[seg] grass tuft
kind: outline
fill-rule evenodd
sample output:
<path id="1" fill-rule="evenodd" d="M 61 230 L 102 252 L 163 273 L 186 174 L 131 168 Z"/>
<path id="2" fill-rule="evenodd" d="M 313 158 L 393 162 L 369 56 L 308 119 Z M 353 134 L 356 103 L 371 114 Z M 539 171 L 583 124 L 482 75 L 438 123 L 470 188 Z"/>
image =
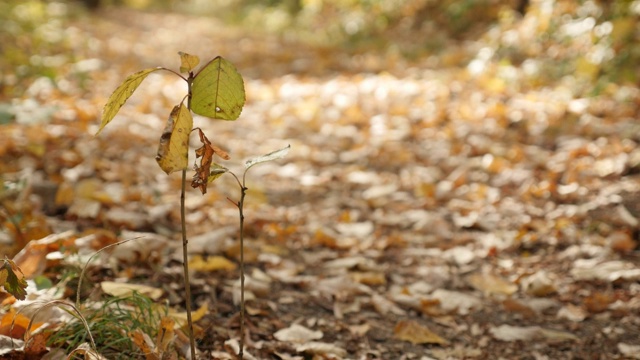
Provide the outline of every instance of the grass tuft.
<path id="1" fill-rule="evenodd" d="M 85 307 L 81 313 L 89 325 L 90 331 L 94 335 L 97 352 L 109 359 L 144 359 L 145 357 L 142 351 L 136 347 L 127 334 L 135 329 L 139 329 L 153 338 L 157 333 L 161 317 L 168 313 L 168 308 L 160 307 L 147 297 L 136 292 L 130 295 L 111 298 L 95 307 Z M 81 321 L 75 314 L 71 313 L 77 319 L 64 325 L 50 336 L 48 344 L 50 346 L 64 349 L 68 353 L 87 341 L 89 335 Z"/>

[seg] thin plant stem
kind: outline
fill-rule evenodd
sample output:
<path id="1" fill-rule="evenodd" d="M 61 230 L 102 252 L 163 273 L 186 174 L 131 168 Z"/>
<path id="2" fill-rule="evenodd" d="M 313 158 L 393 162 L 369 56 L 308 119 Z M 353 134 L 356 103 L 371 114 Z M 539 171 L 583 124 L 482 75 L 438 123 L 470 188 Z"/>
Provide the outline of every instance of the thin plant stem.
<path id="1" fill-rule="evenodd" d="M 188 332 L 190 341 L 191 355 L 191 360 L 196 360 L 196 353 L 194 333 L 191 312 L 192 312 L 191 303 L 191 297 L 189 273 L 188 262 L 188 242 L 186 234 L 185 205 L 186 179 L 186 169 L 182 169 L 182 177 L 180 205 L 181 215 L 182 240 L 183 244 L 183 264 L 185 283 L 186 304 L 186 308 L 188 328 Z"/>
<path id="2" fill-rule="evenodd" d="M 239 351 L 238 355 L 241 360 L 243 360 L 243 356 L 245 339 L 245 274 L 244 251 L 244 214 L 243 210 L 246 193 L 248 189 L 245 185 L 246 170 L 241 183 L 238 178 L 233 172 L 229 172 L 235 179 L 241 190 L 241 194 L 240 199 L 237 203 L 228 198 L 228 200 L 234 204 L 239 209 L 239 218 L 240 222 L 239 226 L 240 250 L 240 319 L 240 332 Z"/>
<path id="3" fill-rule="evenodd" d="M 245 273 L 244 250 L 244 218 L 243 207 L 247 189 L 243 184 L 241 188 L 241 197 L 238 203 L 240 226 L 239 232 L 240 240 L 240 285 L 241 289 L 240 310 L 240 344 L 239 355 L 241 360 L 243 359 L 243 351 L 245 339 L 245 318 L 244 320 L 245 312 L 245 295 L 244 291 L 245 287 Z"/>

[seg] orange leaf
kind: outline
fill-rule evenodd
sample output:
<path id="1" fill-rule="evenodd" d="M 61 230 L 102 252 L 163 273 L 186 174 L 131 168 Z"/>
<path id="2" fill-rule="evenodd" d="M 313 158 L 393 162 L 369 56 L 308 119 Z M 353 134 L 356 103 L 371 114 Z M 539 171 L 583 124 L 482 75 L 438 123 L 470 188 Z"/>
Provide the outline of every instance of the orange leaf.
<path id="1" fill-rule="evenodd" d="M 29 318 L 21 314 L 16 314 L 14 309 L 11 309 L 8 313 L 4 314 L 0 320 L 0 335 L 8 336 L 12 337 L 16 339 L 23 339 L 27 330 L 30 320 Z M 33 323 L 30 330 L 33 331 L 42 325 L 42 323 Z"/>
<path id="2" fill-rule="evenodd" d="M 159 360 L 159 356 L 157 354 L 154 350 L 155 347 L 152 341 L 148 335 L 139 329 L 135 329 L 134 331 L 128 333 L 129 336 L 133 343 L 144 353 L 147 360 Z"/>
<path id="3" fill-rule="evenodd" d="M 32 336 L 26 335 L 25 338 L 25 347 L 24 351 L 28 356 L 30 358 L 39 358 L 45 353 L 49 351 L 46 348 L 47 334 L 44 332 L 40 332 Z"/>
<path id="4" fill-rule="evenodd" d="M 170 344 L 175 338 L 175 333 L 174 329 L 175 325 L 175 321 L 173 318 L 164 316 L 161 320 L 160 325 L 160 330 L 158 333 L 156 343 L 157 348 L 163 353 L 167 351 Z"/>

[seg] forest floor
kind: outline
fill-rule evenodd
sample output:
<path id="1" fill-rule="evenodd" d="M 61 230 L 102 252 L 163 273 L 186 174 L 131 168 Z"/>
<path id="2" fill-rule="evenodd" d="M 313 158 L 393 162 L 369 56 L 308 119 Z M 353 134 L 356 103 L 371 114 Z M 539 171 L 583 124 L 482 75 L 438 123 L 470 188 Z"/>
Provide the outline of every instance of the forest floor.
<path id="1" fill-rule="evenodd" d="M 638 247 L 640 136 L 639 90 L 620 87 L 598 97 L 577 97 L 567 82 L 536 86 L 519 82 L 523 73 L 519 67 L 511 78 L 495 73 L 474 76 L 467 68 L 443 59 L 477 52 L 479 44 L 455 47 L 441 56 L 407 61 L 397 56 L 308 46 L 273 35 L 244 33 L 209 18 L 113 9 L 75 20 L 70 30 L 79 63 L 65 65 L 67 82 L 35 81 L 23 98 L 12 102 L 16 122 L 0 125 L 0 169 L 5 181 L 26 179 L 26 189 L 4 195 L 4 209 L 19 209 L 29 221 L 16 237 L 48 239 L 29 243 L 16 260 L 29 277 L 45 274 L 54 284 L 63 281 L 60 262 L 70 241 L 81 255 L 126 238 L 135 240 L 107 250 L 88 269 L 82 301 L 98 300 L 108 282 L 128 282 L 162 290 L 157 300 L 183 312 L 185 304 L 181 266 L 180 215 L 180 175 L 165 175 L 154 161 L 159 138 L 171 108 L 185 96 L 185 82 L 169 72 L 157 72 L 149 76 L 106 130 L 96 137 L 102 107 L 113 89 L 132 72 L 155 66 L 179 68 L 178 50 L 211 59 L 219 54 L 233 62 L 244 77 L 248 101 L 239 120 L 232 122 L 194 119 L 211 141 L 232 155 L 223 165 L 240 174 L 243 160 L 291 145 L 287 158 L 255 167 L 249 174 L 245 214 L 247 277 L 247 358 L 274 359 L 640 359 L 640 251 Z M 203 358 L 231 359 L 233 340 L 238 340 L 238 210 L 227 198 L 238 201 L 240 192 L 231 176 L 222 176 L 204 196 L 194 188 L 187 191 L 187 231 L 192 259 L 192 293 L 195 309 L 209 309 L 197 317 L 198 346 Z M 30 289 L 29 301 L 41 300 L 51 292 Z M 103 356 L 134 358 L 134 354 L 110 354 L 105 348 Z"/>

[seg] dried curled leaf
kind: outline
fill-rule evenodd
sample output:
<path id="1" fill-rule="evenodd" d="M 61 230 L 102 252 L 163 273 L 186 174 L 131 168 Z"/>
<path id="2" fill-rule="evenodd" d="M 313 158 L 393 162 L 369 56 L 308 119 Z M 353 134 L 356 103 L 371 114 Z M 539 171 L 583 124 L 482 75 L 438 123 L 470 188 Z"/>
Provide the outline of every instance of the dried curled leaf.
<path id="1" fill-rule="evenodd" d="M 230 157 L 227 152 L 224 151 L 218 147 L 213 145 L 204 134 L 201 129 L 198 128 L 200 140 L 203 144 L 201 147 L 196 150 L 196 159 L 201 158 L 200 166 L 195 165 L 195 173 L 192 180 L 191 186 L 194 188 L 199 188 L 204 195 L 207 189 L 207 184 L 212 181 L 226 171 L 220 172 L 220 169 L 224 169 L 224 168 L 216 164 L 216 170 L 212 173 L 211 168 L 213 165 L 213 155 L 216 154 L 227 161 Z M 210 179 L 211 175 L 214 178 Z"/>
<path id="2" fill-rule="evenodd" d="M 156 159 L 159 165 L 167 174 L 187 168 L 188 164 L 188 149 L 189 135 L 193 124 L 193 120 L 190 112 L 182 103 L 173 109 L 167 121 L 167 124 L 161 136 Z"/>

